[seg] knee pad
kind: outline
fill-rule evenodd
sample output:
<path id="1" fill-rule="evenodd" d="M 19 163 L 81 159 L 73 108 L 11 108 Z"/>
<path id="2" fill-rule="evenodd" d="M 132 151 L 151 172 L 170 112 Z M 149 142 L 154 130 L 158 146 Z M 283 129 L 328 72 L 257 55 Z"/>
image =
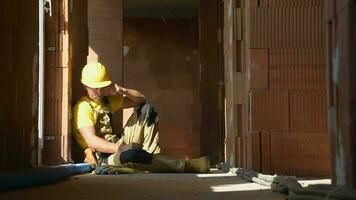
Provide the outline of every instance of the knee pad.
<path id="1" fill-rule="evenodd" d="M 147 164 L 151 164 L 152 158 L 152 154 L 149 153 L 144 150 L 140 149 L 131 149 L 125 151 L 120 154 L 120 162 L 123 164 L 130 162 L 135 163 Z"/>

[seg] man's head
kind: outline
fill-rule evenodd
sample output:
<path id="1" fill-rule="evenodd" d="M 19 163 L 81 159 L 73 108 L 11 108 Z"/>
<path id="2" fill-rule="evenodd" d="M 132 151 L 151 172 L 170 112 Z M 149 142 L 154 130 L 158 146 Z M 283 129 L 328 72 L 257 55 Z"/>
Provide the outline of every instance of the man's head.
<path id="1" fill-rule="evenodd" d="M 94 100 L 98 100 L 102 97 L 103 93 L 103 89 L 110 85 L 111 85 L 112 81 L 110 80 L 108 76 L 107 71 L 104 65 L 100 63 L 90 63 L 86 65 L 85 65 L 82 71 L 81 79 L 82 85 L 83 83 L 86 87 L 87 92 L 89 97 Z"/>

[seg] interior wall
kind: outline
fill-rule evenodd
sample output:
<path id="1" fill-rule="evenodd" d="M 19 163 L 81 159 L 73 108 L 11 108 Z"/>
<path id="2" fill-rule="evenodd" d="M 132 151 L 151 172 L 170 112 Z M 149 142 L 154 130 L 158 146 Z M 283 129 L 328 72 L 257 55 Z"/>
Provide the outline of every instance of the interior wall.
<path id="1" fill-rule="evenodd" d="M 37 155 L 36 151 L 37 145 L 36 141 L 37 135 L 37 103 L 38 99 L 37 94 L 37 84 L 38 74 L 37 70 L 38 56 L 38 1 L 32 1 L 6 0 L 0 2 L 0 22 L 2 29 L 0 33 L 0 56 L 2 63 L 0 77 L 0 89 L 2 96 L 0 99 L 1 106 L 0 111 L 0 171 L 12 170 L 22 168 L 26 168 L 36 164 Z"/>
<path id="2" fill-rule="evenodd" d="M 128 50 L 128 54 L 124 57 L 123 70 L 123 82 L 125 87 L 137 89 L 143 93 L 147 98 L 149 103 L 153 104 L 156 108 L 159 116 L 160 143 L 162 147 L 162 152 L 182 158 L 187 158 L 194 157 L 200 154 L 200 125 L 201 114 L 199 96 L 198 33 L 198 27 L 197 20 L 179 19 L 165 19 L 167 20 L 148 18 L 124 18 L 124 45 Z"/>

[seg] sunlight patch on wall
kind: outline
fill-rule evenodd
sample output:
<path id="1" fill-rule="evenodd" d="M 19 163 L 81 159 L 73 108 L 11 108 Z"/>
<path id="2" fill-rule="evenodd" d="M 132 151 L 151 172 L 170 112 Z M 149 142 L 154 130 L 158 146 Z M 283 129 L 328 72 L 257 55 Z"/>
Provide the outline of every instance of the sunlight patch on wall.
<path id="1" fill-rule="evenodd" d="M 99 58 L 99 57 L 96 51 L 94 50 L 89 46 L 89 54 L 87 58 L 87 63 L 93 62 L 97 62 Z"/>

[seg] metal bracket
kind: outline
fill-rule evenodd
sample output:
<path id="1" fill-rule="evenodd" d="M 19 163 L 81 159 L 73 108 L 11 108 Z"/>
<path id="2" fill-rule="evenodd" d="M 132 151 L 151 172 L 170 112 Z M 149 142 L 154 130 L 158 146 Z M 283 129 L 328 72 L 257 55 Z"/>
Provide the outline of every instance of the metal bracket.
<path id="1" fill-rule="evenodd" d="M 45 0 L 44 5 L 44 9 L 46 13 L 49 13 L 49 16 L 52 17 L 52 0 Z M 48 2 L 48 7 L 47 5 Z"/>
<path id="2" fill-rule="evenodd" d="M 43 135 L 43 140 L 46 141 L 52 141 L 56 140 L 56 136 L 54 135 L 45 135 L 44 137 Z"/>
<path id="3" fill-rule="evenodd" d="M 46 50 L 52 52 L 54 52 L 56 49 L 56 47 L 47 47 Z"/>
<path id="4" fill-rule="evenodd" d="M 222 87 L 225 85 L 224 81 L 218 81 L 217 84 L 217 86 Z"/>

